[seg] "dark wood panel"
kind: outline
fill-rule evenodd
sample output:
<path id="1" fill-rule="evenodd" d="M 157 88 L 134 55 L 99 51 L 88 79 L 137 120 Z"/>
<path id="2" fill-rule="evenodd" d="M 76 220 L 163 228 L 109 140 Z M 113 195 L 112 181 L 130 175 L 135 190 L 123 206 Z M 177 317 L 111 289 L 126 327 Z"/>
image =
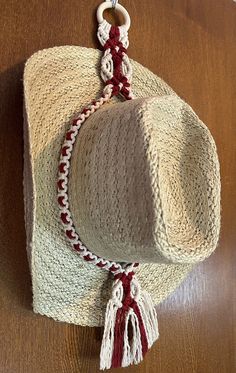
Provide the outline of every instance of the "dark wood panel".
<path id="1" fill-rule="evenodd" d="M 207 124 L 215 137 L 221 164 L 222 188 L 222 230 L 219 248 L 209 260 L 197 266 L 178 290 L 158 307 L 161 338 L 140 366 L 125 369 L 130 372 L 169 373 L 234 373 L 235 346 L 234 323 L 235 319 L 234 306 L 236 223 L 236 142 L 236 4 L 231 0 L 158 0 L 140 1 L 123 0 L 122 4 L 129 10 L 132 20 L 129 55 L 151 69 L 169 83 L 194 109 Z M 100 1 L 23 0 L 19 2 L 15 0 L 0 1 L 1 12 L 0 33 L 1 59 L 0 64 L 0 122 L 1 130 L 0 143 L 1 165 L 0 200 L 0 305 L 1 309 L 0 332 L 0 373 L 76 373 L 98 373 L 98 358 L 102 330 L 78 327 L 61 323 L 33 314 L 31 307 L 30 277 L 25 249 L 22 179 L 22 96 L 22 75 L 24 62 L 34 51 L 56 45 L 70 44 L 97 47 L 95 10 Z"/>

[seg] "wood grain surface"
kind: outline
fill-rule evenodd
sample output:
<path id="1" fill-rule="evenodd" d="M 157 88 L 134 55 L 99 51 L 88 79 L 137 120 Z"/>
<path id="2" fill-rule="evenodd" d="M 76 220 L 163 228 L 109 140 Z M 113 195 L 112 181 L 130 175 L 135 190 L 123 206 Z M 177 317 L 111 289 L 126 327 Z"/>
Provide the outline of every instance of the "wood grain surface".
<path id="1" fill-rule="evenodd" d="M 235 270 L 236 234 L 236 83 L 236 3 L 230 0 L 121 0 L 122 5 L 128 8 L 133 23 L 129 33 L 130 41 L 129 55 L 150 69 L 169 83 L 177 93 L 189 103 L 210 129 L 217 143 L 221 166 L 222 188 L 222 227 L 220 243 L 216 253 L 204 263 L 198 265 L 182 285 L 162 304 L 158 306 L 158 311 L 161 337 L 142 364 L 125 370 L 126 372 L 157 373 L 230 373 L 236 372 L 235 359 Z M 0 157 L 1 161 L 0 204 L 0 373 L 98 373 L 98 359 L 101 337 L 101 328 L 85 328 L 57 322 L 33 313 L 31 307 L 32 298 L 30 276 L 26 257 L 22 181 L 23 156 L 22 125 L 22 74 L 25 61 L 31 54 L 40 49 L 61 45 L 76 45 L 97 47 L 95 10 L 100 1 L 56 0 L 0 0 L 0 46 L 1 50 L 0 67 Z M 106 14 L 110 20 L 122 21 L 117 15 Z"/>

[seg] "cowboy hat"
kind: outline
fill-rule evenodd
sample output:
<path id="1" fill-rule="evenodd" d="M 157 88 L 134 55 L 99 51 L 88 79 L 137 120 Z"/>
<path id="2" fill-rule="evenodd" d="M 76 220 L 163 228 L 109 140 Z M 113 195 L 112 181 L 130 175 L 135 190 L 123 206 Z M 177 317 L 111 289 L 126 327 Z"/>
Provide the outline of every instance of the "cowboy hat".
<path id="1" fill-rule="evenodd" d="M 71 165 L 71 177 L 69 185 L 73 218 L 84 243 L 98 255 L 121 262 L 137 261 L 141 263 L 137 271 L 137 276 L 141 285 L 151 294 L 156 305 L 177 287 L 191 269 L 193 264 L 208 257 L 217 245 L 220 225 L 220 187 L 219 164 L 214 141 L 209 131 L 189 106 L 162 80 L 137 62 L 131 60 L 133 71 L 132 88 L 136 99 L 125 102 L 113 96 L 109 103 L 88 118 L 75 145 Z M 25 121 L 25 156 L 24 179 L 25 211 L 27 242 L 32 278 L 34 311 L 58 320 L 83 325 L 96 326 L 103 325 L 105 307 L 109 294 L 111 282 L 107 273 L 83 260 L 73 251 L 64 233 L 59 216 L 56 185 L 59 154 L 66 131 L 72 118 L 93 99 L 101 95 L 103 86 L 98 73 L 102 53 L 97 50 L 74 46 L 63 46 L 43 50 L 36 53 L 27 61 L 24 73 Z"/>

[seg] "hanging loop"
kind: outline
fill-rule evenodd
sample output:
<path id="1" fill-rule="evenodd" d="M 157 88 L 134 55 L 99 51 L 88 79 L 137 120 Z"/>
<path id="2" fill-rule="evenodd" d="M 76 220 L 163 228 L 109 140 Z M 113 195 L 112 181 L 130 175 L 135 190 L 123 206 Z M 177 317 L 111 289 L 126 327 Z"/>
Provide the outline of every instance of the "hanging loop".
<path id="1" fill-rule="evenodd" d="M 112 2 L 112 7 L 115 8 L 116 8 L 118 1 L 119 0 L 111 0 Z"/>
<path id="2" fill-rule="evenodd" d="M 112 8 L 116 8 L 116 6 L 118 2 L 118 0 L 103 0 L 106 2 L 111 2 L 112 4 Z"/>
<path id="3" fill-rule="evenodd" d="M 120 4 L 119 4 L 117 0 L 113 1 L 114 0 L 107 0 L 102 3 L 99 6 L 97 10 L 97 19 L 99 24 L 100 24 L 104 21 L 103 14 L 104 10 L 114 8 L 122 13 L 125 19 L 125 23 L 121 27 L 125 28 L 127 32 L 129 30 L 131 22 L 129 14 L 125 8 Z"/>

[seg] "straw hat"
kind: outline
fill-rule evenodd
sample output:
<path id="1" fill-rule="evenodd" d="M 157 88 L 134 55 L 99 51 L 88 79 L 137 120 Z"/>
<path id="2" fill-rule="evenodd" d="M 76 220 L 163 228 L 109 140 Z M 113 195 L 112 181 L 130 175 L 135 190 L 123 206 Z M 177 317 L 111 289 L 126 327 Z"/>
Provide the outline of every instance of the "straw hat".
<path id="1" fill-rule="evenodd" d="M 219 166 L 215 144 L 209 131 L 189 106 L 182 100 L 160 79 L 136 62 L 131 63 L 126 53 L 128 45 L 129 14 L 120 4 L 116 4 L 118 10 L 123 12 L 126 22 L 121 26 L 112 26 L 102 18 L 104 9 L 113 7 L 113 3 L 105 1 L 97 9 L 98 29 L 97 35 L 104 51 L 102 59 L 98 51 L 79 47 L 58 47 L 38 52 L 27 61 L 24 74 L 25 104 L 25 172 L 24 177 L 27 237 L 32 276 L 35 311 L 60 320 L 85 325 L 104 325 L 104 329 L 100 355 L 100 369 L 106 369 L 139 363 L 159 336 L 157 314 L 154 304 L 162 300 L 177 286 L 194 264 L 208 257 L 217 246 L 220 224 L 220 183 Z M 112 289 L 107 273 L 114 275 Z M 105 84 L 101 85 L 98 69 Z M 118 96 L 128 101 L 118 100 Z"/>
<path id="2" fill-rule="evenodd" d="M 187 104 L 179 98 L 167 84 L 139 63 L 132 61 L 133 73 L 132 88 L 137 99 L 124 102 L 115 96 L 86 121 L 74 146 L 69 187 L 73 219 L 83 242 L 97 255 L 121 262 L 137 261 L 141 263 L 137 271 L 139 282 L 152 296 L 154 303 L 158 304 L 177 287 L 191 269 L 193 264 L 209 256 L 216 247 L 220 229 L 220 185 L 219 166 L 215 144 L 209 131 Z M 111 282 L 107 273 L 83 260 L 74 252 L 65 236 L 59 216 L 56 186 L 59 154 L 70 120 L 93 98 L 100 97 L 103 87 L 99 74 L 101 54 L 98 50 L 69 46 L 62 46 L 39 51 L 27 61 L 24 74 L 25 114 L 25 163 L 24 180 L 27 241 L 32 277 L 34 311 L 55 319 L 82 325 L 98 326 L 103 324 L 105 306 L 109 296 Z"/>

